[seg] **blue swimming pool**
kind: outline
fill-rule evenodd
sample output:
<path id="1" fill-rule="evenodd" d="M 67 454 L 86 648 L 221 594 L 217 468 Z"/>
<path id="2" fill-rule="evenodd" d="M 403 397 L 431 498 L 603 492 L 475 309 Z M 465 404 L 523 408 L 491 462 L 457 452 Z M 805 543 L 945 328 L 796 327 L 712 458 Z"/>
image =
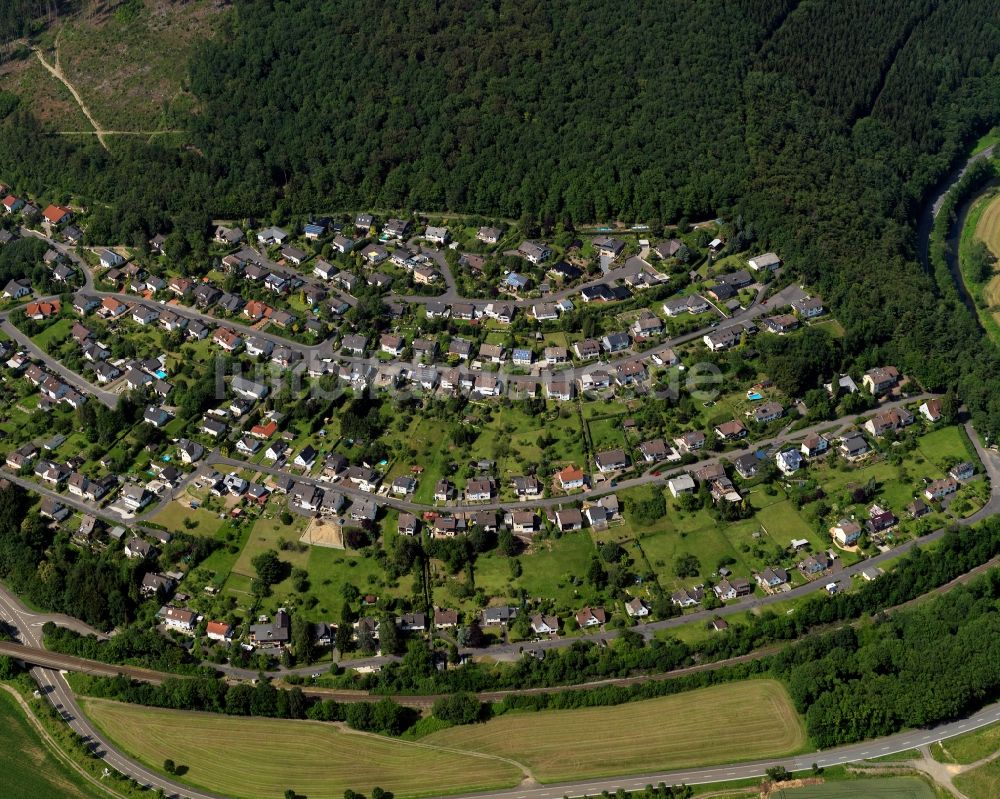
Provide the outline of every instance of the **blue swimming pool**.
<path id="1" fill-rule="evenodd" d="M 162 369 L 155 371 L 155 375 L 160 379 L 164 379 L 168 376 L 167 375 L 166 371 Z"/>
<path id="2" fill-rule="evenodd" d="M 758 392 L 748 392 L 747 395 L 748 400 L 754 401 L 758 401 L 763 399 L 763 395 Z"/>

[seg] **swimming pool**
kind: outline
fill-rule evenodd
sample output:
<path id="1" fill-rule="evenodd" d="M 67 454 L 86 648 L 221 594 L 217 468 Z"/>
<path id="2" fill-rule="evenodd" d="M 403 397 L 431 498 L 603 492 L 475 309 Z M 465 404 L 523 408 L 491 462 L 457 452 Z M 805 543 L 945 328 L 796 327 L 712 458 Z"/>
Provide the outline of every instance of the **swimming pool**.
<path id="1" fill-rule="evenodd" d="M 748 391 L 747 396 L 748 400 L 754 401 L 758 401 L 764 398 L 759 392 L 752 391 Z"/>
<path id="2" fill-rule="evenodd" d="M 165 370 L 162 369 L 155 371 L 155 375 L 161 380 L 166 378 L 167 374 Z"/>

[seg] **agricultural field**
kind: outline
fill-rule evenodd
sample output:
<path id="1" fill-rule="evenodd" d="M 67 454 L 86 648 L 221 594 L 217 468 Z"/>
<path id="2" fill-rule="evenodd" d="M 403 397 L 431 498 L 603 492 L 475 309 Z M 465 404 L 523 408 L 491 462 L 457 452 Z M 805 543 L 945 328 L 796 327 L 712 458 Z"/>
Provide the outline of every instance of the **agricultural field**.
<path id="1" fill-rule="evenodd" d="M 1000 277 L 994 265 L 991 276 L 982 274 L 974 256 L 979 242 L 983 242 L 995 258 L 1000 252 L 1000 195 L 994 190 L 989 190 L 970 205 L 959 238 L 958 258 L 963 280 L 977 308 L 977 314 L 982 321 L 985 329 L 995 343 L 1000 343 Z"/>
<path id="2" fill-rule="evenodd" d="M 87 698 L 82 704 L 89 717 L 112 741 L 152 768 L 159 770 L 167 757 L 184 770 L 182 780 L 206 790 L 253 799 L 272 799 L 290 788 L 310 799 L 340 799 L 347 789 L 368 791 L 376 784 L 400 799 L 513 786 L 524 776 L 517 766 L 495 757 L 441 751 L 432 746 L 343 730 L 330 723 L 233 717 L 205 713 L 156 709 Z"/>
<path id="3" fill-rule="evenodd" d="M 958 775 L 954 777 L 954 785 L 969 799 L 993 799 L 1000 794 L 1000 760 L 995 759 L 981 766 Z"/>
<path id="4" fill-rule="evenodd" d="M 937 794 L 929 784 L 920 777 L 896 777 L 835 781 L 795 788 L 783 789 L 771 794 L 771 799 L 936 799 Z"/>
<path id="5" fill-rule="evenodd" d="M 669 769 L 791 754 L 807 745 L 804 730 L 781 684 L 768 680 L 752 680 L 683 693 L 675 696 L 615 706 L 534 713 L 510 713 L 483 724 L 445 729 L 421 739 L 426 743 L 457 749 L 502 755 L 524 764 L 539 781 L 548 782 L 657 769 Z M 740 735 L 720 735 L 717 726 L 705 723 L 705 718 L 718 717 L 723 710 L 726 717 L 739 719 Z M 594 733 L 600 728 L 600 742 L 595 742 Z"/>
<path id="6" fill-rule="evenodd" d="M 36 729 L 28 720 L 14 698 L 4 690 L 0 690 L 0 727 L 3 731 L 4 745 L 0 754 L 0 768 L 3 774 L 3 799 L 106 799 L 107 794 L 93 786 L 53 754 Z"/>
<path id="7" fill-rule="evenodd" d="M 976 222 L 975 229 L 976 237 L 985 243 L 992 253 L 996 256 L 1000 256 L 1000 204 L 995 197 L 990 197 L 985 204 Z"/>

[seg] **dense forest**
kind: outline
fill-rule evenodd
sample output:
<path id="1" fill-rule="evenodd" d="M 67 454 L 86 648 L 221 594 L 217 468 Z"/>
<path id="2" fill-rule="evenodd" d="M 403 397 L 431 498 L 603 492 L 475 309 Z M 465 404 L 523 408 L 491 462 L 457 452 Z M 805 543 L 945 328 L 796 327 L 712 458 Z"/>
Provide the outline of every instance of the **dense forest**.
<path id="1" fill-rule="evenodd" d="M 460 211 L 507 216 L 548 231 L 555 225 L 614 219 L 660 224 L 723 215 L 731 243 L 778 251 L 794 271 L 818 289 L 848 330 L 840 346 L 845 359 L 861 367 L 893 362 L 930 389 L 957 387 L 983 435 L 1000 437 L 1000 360 L 968 313 L 917 262 L 916 219 L 933 186 L 967 153 L 974 138 L 1000 121 L 1000 0 L 813 0 L 683 0 L 660 4 L 600 0 L 384 2 L 375 9 L 328 0 L 236 0 L 215 37 L 201 48 L 188 68 L 199 112 L 187 120 L 187 147 L 116 140 L 109 154 L 96 143 L 48 136 L 23 109 L 8 110 L 0 143 L 0 174 L 20 188 L 58 201 L 74 196 L 91 203 L 90 242 L 140 244 L 157 231 L 205 235 L 210 216 L 271 218 L 365 207 Z"/>

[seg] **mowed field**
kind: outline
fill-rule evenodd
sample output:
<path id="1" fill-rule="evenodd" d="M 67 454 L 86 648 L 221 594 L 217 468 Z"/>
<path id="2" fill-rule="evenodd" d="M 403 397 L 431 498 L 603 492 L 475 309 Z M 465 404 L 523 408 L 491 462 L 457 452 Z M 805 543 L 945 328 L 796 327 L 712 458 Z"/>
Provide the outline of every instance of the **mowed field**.
<path id="1" fill-rule="evenodd" d="M 0 779 L 0 794 L 6 799 L 88 799 L 105 798 L 109 795 L 92 785 L 51 753 L 14 699 L 5 690 L 0 690 L 0 728 L 4 745 L 0 750 L 0 769 L 3 775 Z"/>
<path id="2" fill-rule="evenodd" d="M 995 256 L 1000 257 L 1000 195 L 992 199 L 982 213 L 976 226 L 976 237 L 983 241 Z"/>
<path id="3" fill-rule="evenodd" d="M 984 242 L 994 256 L 1000 257 L 1000 194 L 989 200 L 987 206 L 980 212 L 978 220 L 975 224 L 975 238 Z M 1000 305 L 1000 275 L 994 275 L 983 288 L 983 299 L 987 308 L 993 308 Z"/>
<path id="4" fill-rule="evenodd" d="M 704 765 L 792 754 L 806 744 L 806 734 L 782 684 L 769 680 L 753 680 L 702 689 L 673 696 L 615 706 L 504 715 L 483 724 L 449 728 L 422 738 L 425 743 L 510 757 L 529 768 L 536 779 L 547 782 Z"/>
<path id="5" fill-rule="evenodd" d="M 158 771 L 167 757 L 187 770 L 181 779 L 204 789 L 246 799 L 274 799 L 290 788 L 310 799 L 340 799 L 348 788 L 368 793 L 376 785 L 402 798 L 515 786 L 524 776 L 519 768 L 502 760 L 429 747 L 423 744 L 343 731 L 330 723 L 233 717 L 206 713 L 167 710 L 86 698 L 81 702 L 86 713 L 113 742 Z"/>
<path id="6" fill-rule="evenodd" d="M 890 778 L 847 780 L 782 790 L 771 794 L 771 799 L 934 799 L 936 795 L 933 789 L 925 782 L 917 777 L 894 777 Z"/>

